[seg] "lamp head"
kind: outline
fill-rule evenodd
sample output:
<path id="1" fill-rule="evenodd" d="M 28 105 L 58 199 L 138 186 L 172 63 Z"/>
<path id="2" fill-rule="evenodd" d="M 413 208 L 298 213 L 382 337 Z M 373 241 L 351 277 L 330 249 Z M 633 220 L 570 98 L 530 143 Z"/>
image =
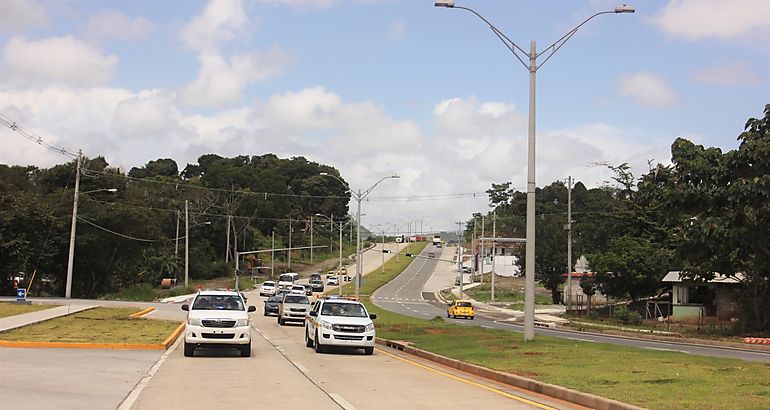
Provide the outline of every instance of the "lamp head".
<path id="1" fill-rule="evenodd" d="M 319 175 L 324 176 L 328 176 L 329 174 L 325 172 L 321 172 L 320 174 L 319 172 Z"/>
<path id="2" fill-rule="evenodd" d="M 393 175 L 389 178 L 396 179 L 400 179 L 400 176 L 398 175 Z"/>
<path id="3" fill-rule="evenodd" d="M 440 7 L 451 8 L 455 7 L 454 0 L 437 0 L 434 4 L 435 7 Z"/>
<path id="4" fill-rule="evenodd" d="M 111 189 L 106 189 L 107 192 L 116 192 L 119 190 L 115 188 L 109 188 Z"/>
<path id="5" fill-rule="evenodd" d="M 614 11 L 616 13 L 633 13 L 635 12 L 635 8 L 633 6 L 629 6 L 625 4 L 619 6 L 617 6 Z"/>

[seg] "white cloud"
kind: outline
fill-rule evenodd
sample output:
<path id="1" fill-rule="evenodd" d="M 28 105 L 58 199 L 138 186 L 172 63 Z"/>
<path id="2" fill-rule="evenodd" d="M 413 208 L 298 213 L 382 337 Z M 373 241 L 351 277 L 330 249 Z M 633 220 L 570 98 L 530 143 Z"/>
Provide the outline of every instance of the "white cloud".
<path id="1" fill-rule="evenodd" d="M 718 66 L 707 68 L 700 70 L 695 73 L 695 79 L 700 82 L 724 85 L 750 85 L 759 83 L 759 77 L 752 67 L 747 64 L 736 62 L 737 63 L 726 64 Z"/>
<path id="2" fill-rule="evenodd" d="M 153 140 L 157 141 L 165 139 L 169 134 L 180 132 L 179 118 L 180 114 L 174 105 L 175 96 L 170 92 L 162 90 L 142 91 L 137 95 L 119 102 L 116 106 L 112 120 L 112 128 L 118 136 L 133 139 Z"/>
<path id="3" fill-rule="evenodd" d="M 99 51 L 84 43 L 69 36 L 49 38 L 29 41 L 22 37 L 14 37 L 7 42 L 3 52 L 2 68 L 0 72 L 5 82 L 15 85 L 37 85 L 49 83 L 57 83 L 84 86 L 100 85 L 106 83 L 112 76 L 118 62 L 118 57 L 114 55 L 104 55 Z"/>
<path id="4" fill-rule="evenodd" d="M 26 29 L 44 26 L 49 23 L 49 17 L 45 7 L 40 4 L 35 0 L 4 0 L 2 6 L 2 12 L 0 12 L 0 33 L 9 32 L 18 32 Z"/>
<path id="5" fill-rule="evenodd" d="M 210 107 L 218 107 L 227 106 L 239 101 L 242 96 L 242 90 L 246 86 L 265 79 L 282 71 L 284 67 L 292 63 L 293 59 L 288 53 L 277 47 L 266 53 L 255 52 L 236 55 L 226 59 L 218 53 L 203 53 L 198 55 L 200 66 L 197 78 L 182 89 L 182 99 L 187 105 Z"/>
<path id="6" fill-rule="evenodd" d="M 248 17 L 244 9 L 242 0 L 209 0 L 201 15 L 197 16 L 184 27 L 181 34 L 182 39 L 189 48 L 196 51 L 211 52 L 218 49 L 218 43 L 230 41 L 241 35 L 248 21 Z"/>
<path id="7" fill-rule="evenodd" d="M 678 95 L 667 83 L 662 77 L 649 73 L 642 72 L 633 74 L 622 76 L 618 82 L 618 86 L 620 94 L 630 98 L 643 105 L 656 108 L 663 108 L 672 106 L 676 104 L 678 100 Z"/>
<path id="8" fill-rule="evenodd" d="M 305 11 L 305 10 L 326 8 L 334 6 L 338 4 L 344 4 L 343 0 L 259 0 L 260 2 L 268 4 L 286 5 L 296 10 Z M 362 3 L 374 3 L 392 1 L 394 0 L 355 0 L 355 2 Z"/>
<path id="9" fill-rule="evenodd" d="M 654 19 L 656 25 L 671 35 L 689 40 L 700 40 L 709 38 L 730 40 L 745 37 L 759 30 L 770 30 L 770 2 L 766 0 L 671 0 Z"/>
<path id="10" fill-rule="evenodd" d="M 151 31 L 153 26 L 149 21 L 142 17 L 131 18 L 122 13 L 115 11 L 106 11 L 95 14 L 91 16 L 83 31 L 85 38 L 95 42 L 99 42 L 110 38 L 114 38 L 125 41 L 140 39 L 148 35 Z"/>

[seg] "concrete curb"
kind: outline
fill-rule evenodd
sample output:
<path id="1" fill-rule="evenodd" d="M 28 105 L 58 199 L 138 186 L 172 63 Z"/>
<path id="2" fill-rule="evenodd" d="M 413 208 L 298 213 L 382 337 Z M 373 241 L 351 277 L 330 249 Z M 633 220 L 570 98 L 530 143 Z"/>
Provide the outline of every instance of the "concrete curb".
<path id="1" fill-rule="evenodd" d="M 459 370 L 495 381 L 524 389 L 599 410 L 640 410 L 644 408 L 599 396 L 547 383 L 508 373 L 498 371 L 453 359 L 423 350 L 414 348 L 402 343 L 385 339 L 376 338 L 376 343 L 428 360 Z"/>
<path id="2" fill-rule="evenodd" d="M 134 313 L 130 315 L 129 316 L 133 318 L 140 318 L 156 310 L 154 307 L 149 307 L 145 309 Z"/>

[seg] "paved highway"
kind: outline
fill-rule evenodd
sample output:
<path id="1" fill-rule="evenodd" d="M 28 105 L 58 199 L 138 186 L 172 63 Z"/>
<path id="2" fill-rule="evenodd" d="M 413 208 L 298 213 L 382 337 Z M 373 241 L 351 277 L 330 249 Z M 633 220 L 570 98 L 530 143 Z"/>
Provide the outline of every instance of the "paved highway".
<path id="1" fill-rule="evenodd" d="M 454 264 L 427 258 L 418 257 L 404 272 L 387 285 L 379 289 L 372 297 L 372 302 L 382 308 L 398 313 L 420 318 L 446 317 L 445 304 L 435 298 L 435 293 L 439 288 L 451 286 L 457 274 L 456 269 L 451 273 Z M 593 343 L 608 343 L 625 346 L 700 355 L 760 362 L 770 362 L 770 352 L 756 351 L 744 349 L 659 341 L 629 337 L 606 335 L 558 329 L 536 328 L 536 334 L 552 336 Z M 472 321 L 461 319 L 446 319 L 465 326 L 478 326 L 523 332 L 523 326 L 512 321 L 512 316 L 497 310 L 477 309 L 476 319 Z M 428 252 L 433 252 L 445 260 L 451 258 L 456 248 L 435 249 L 429 244 L 420 255 L 427 256 Z"/>

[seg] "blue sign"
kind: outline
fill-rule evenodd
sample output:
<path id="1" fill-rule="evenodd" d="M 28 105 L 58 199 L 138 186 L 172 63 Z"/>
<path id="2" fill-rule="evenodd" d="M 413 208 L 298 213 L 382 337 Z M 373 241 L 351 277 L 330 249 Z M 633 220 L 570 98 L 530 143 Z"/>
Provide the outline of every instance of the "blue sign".
<path id="1" fill-rule="evenodd" d="M 27 293 L 25 288 L 17 288 L 17 301 L 25 301 L 26 299 L 26 295 Z"/>

